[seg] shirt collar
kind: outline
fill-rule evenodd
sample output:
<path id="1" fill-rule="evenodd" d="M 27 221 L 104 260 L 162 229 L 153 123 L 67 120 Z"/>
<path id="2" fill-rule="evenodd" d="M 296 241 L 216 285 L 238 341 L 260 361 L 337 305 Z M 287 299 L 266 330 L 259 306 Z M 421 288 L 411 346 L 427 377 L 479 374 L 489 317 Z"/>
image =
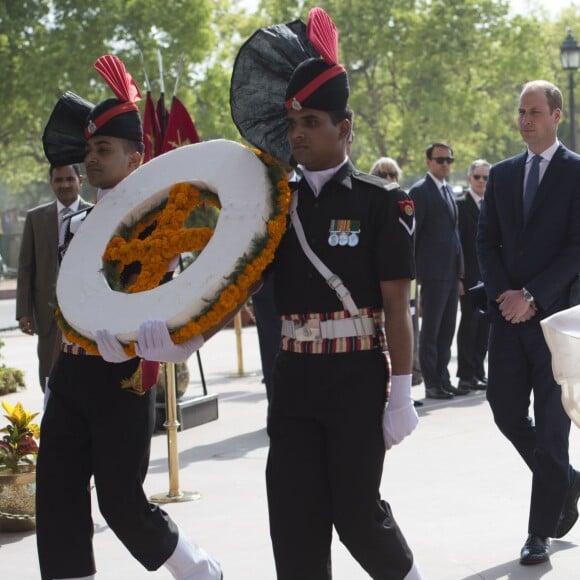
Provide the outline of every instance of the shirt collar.
<path id="1" fill-rule="evenodd" d="M 315 195 L 318 196 L 318 195 L 325 184 L 330 181 L 333 177 L 348 161 L 348 157 L 347 157 L 338 165 L 332 168 L 319 171 L 311 171 L 300 165 L 299 167 L 303 176 L 306 180 Z"/>
<path id="2" fill-rule="evenodd" d="M 437 187 L 440 191 L 441 189 L 444 185 L 448 185 L 445 181 L 441 181 L 437 178 L 430 172 L 427 172 L 429 176 L 430 176 L 437 186 Z"/>
<path id="3" fill-rule="evenodd" d="M 99 202 L 107 193 L 113 189 L 114 188 L 107 188 L 103 189 L 98 189 L 96 196 L 96 201 Z"/>
<path id="4" fill-rule="evenodd" d="M 476 204 L 476 205 L 479 209 L 482 199 L 483 201 L 483 196 L 480 197 L 480 196 L 473 192 L 471 188 L 468 189 L 468 194 L 471 195 L 472 198 Z"/>
<path id="5" fill-rule="evenodd" d="M 57 212 L 60 216 L 61 211 L 66 207 L 68 207 L 71 211 L 72 212 L 76 212 L 78 209 L 80 202 L 80 196 L 77 196 L 76 200 L 68 206 L 63 205 L 57 198 Z"/>
<path id="6" fill-rule="evenodd" d="M 544 160 L 551 161 L 552 158 L 560 145 L 560 141 L 556 139 L 556 141 L 549 147 L 545 150 L 539 154 Z M 526 163 L 530 163 L 535 154 L 528 148 L 527 152 L 527 156 Z"/>

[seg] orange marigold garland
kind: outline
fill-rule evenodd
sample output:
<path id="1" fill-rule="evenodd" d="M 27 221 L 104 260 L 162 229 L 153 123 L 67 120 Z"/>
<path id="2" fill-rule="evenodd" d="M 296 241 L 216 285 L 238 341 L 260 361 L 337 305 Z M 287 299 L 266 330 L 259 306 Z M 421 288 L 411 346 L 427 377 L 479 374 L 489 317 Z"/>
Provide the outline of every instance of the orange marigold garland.
<path id="1" fill-rule="evenodd" d="M 202 250 L 209 241 L 214 231 L 208 228 L 193 228 L 183 229 L 183 223 L 196 208 L 205 203 L 220 208 L 219 199 L 213 192 L 199 190 L 188 183 L 178 183 L 170 189 L 167 200 L 141 218 L 137 223 L 127 227 L 110 241 L 102 256 L 111 286 L 117 285 L 111 279 L 111 264 L 118 277 L 127 265 L 138 262 L 141 266 L 137 279 L 126 288 L 126 292 L 139 292 L 157 287 L 167 272 L 168 263 L 181 252 Z M 181 343 L 212 328 L 247 300 L 250 288 L 260 280 L 263 271 L 274 258 L 275 252 L 286 229 L 286 221 L 291 195 L 285 171 L 274 158 L 259 150 L 251 149 L 267 167 L 271 183 L 272 209 L 267 225 L 267 234 L 255 237 L 250 255 L 240 259 L 226 285 L 206 309 L 189 322 L 170 332 L 175 343 Z M 64 319 L 57 308 L 56 317 L 66 339 L 77 344 L 92 354 L 99 354 L 95 343 L 75 331 Z M 135 356 L 134 342 L 124 348 L 128 355 Z M 144 239 L 138 238 L 146 229 L 154 226 L 153 231 Z"/>

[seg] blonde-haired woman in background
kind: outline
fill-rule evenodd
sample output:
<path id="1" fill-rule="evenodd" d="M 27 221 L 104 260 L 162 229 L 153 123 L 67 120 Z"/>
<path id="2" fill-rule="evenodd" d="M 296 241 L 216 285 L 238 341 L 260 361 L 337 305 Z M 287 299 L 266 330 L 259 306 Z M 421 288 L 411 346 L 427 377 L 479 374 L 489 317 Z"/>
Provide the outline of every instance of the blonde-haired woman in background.
<path id="1" fill-rule="evenodd" d="M 383 178 L 390 182 L 399 182 L 402 174 L 401 169 L 395 160 L 389 157 L 381 157 L 375 161 L 370 170 L 370 174 Z"/>

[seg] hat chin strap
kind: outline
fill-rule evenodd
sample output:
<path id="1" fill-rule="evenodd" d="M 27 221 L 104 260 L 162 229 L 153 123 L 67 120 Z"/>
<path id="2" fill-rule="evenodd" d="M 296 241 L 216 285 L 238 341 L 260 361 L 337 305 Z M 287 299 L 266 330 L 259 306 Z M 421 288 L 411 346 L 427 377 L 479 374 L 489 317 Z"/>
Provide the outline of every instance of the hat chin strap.
<path id="1" fill-rule="evenodd" d="M 285 101 L 285 105 L 286 109 L 302 110 L 302 105 L 301 104 L 319 88 L 333 78 L 346 71 L 342 65 L 336 64 L 316 77 L 307 84 L 299 91 L 296 94 Z"/>
<path id="2" fill-rule="evenodd" d="M 126 103 L 121 103 L 109 109 L 95 119 L 90 121 L 84 131 L 85 138 L 88 139 L 101 127 L 113 118 L 124 113 L 139 110 L 136 104 L 131 102 L 124 102 Z"/>

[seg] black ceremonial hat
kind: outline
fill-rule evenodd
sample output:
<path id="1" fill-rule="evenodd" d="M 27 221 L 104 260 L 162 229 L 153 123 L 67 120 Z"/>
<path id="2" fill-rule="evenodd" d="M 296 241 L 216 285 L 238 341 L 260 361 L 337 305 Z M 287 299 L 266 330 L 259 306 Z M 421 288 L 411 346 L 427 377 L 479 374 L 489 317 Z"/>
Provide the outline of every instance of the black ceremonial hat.
<path id="1" fill-rule="evenodd" d="M 123 63 L 115 56 L 105 54 L 96 61 L 95 68 L 111 88 L 117 97 L 104 100 L 96 106 L 68 90 L 59 100 L 50 117 L 43 134 L 43 145 L 46 157 L 51 164 L 59 166 L 82 162 L 85 156 L 86 144 L 87 139 L 94 135 L 104 135 L 142 142 L 143 134 L 141 121 L 136 103 L 141 97 L 137 85 L 127 71 Z"/>
<path id="2" fill-rule="evenodd" d="M 328 15 L 320 8 L 313 8 L 309 14 L 307 29 L 307 35 L 319 54 L 320 58 L 310 58 L 301 63 L 294 71 L 287 87 L 285 105 L 286 109 L 296 109 L 309 108 L 327 111 L 341 111 L 345 109 L 348 103 L 349 91 L 348 76 L 343 66 L 338 63 L 338 30 Z"/>
<path id="3" fill-rule="evenodd" d="M 86 144 L 84 133 L 87 118 L 94 105 L 72 92 L 68 91 L 58 99 L 58 101 L 52 112 L 42 137 L 44 151 L 50 165 L 63 166 L 83 162 L 85 156 Z"/>
<path id="4" fill-rule="evenodd" d="M 291 153 L 287 138 L 287 108 L 291 107 L 294 96 L 301 106 L 323 110 L 339 110 L 345 108 L 348 97 L 348 82 L 346 72 L 338 63 L 329 64 L 326 59 L 335 60 L 337 40 L 336 28 L 326 13 L 321 8 L 315 8 L 309 13 L 308 26 L 300 20 L 259 29 L 242 46 L 236 58 L 230 84 L 230 101 L 232 117 L 242 136 L 250 143 L 289 165 L 291 164 Z M 301 104 L 298 99 L 300 90 L 306 88 L 306 94 Z M 333 45 L 333 49 L 328 49 L 327 44 Z M 322 29 L 323 40 L 319 37 Z"/>

